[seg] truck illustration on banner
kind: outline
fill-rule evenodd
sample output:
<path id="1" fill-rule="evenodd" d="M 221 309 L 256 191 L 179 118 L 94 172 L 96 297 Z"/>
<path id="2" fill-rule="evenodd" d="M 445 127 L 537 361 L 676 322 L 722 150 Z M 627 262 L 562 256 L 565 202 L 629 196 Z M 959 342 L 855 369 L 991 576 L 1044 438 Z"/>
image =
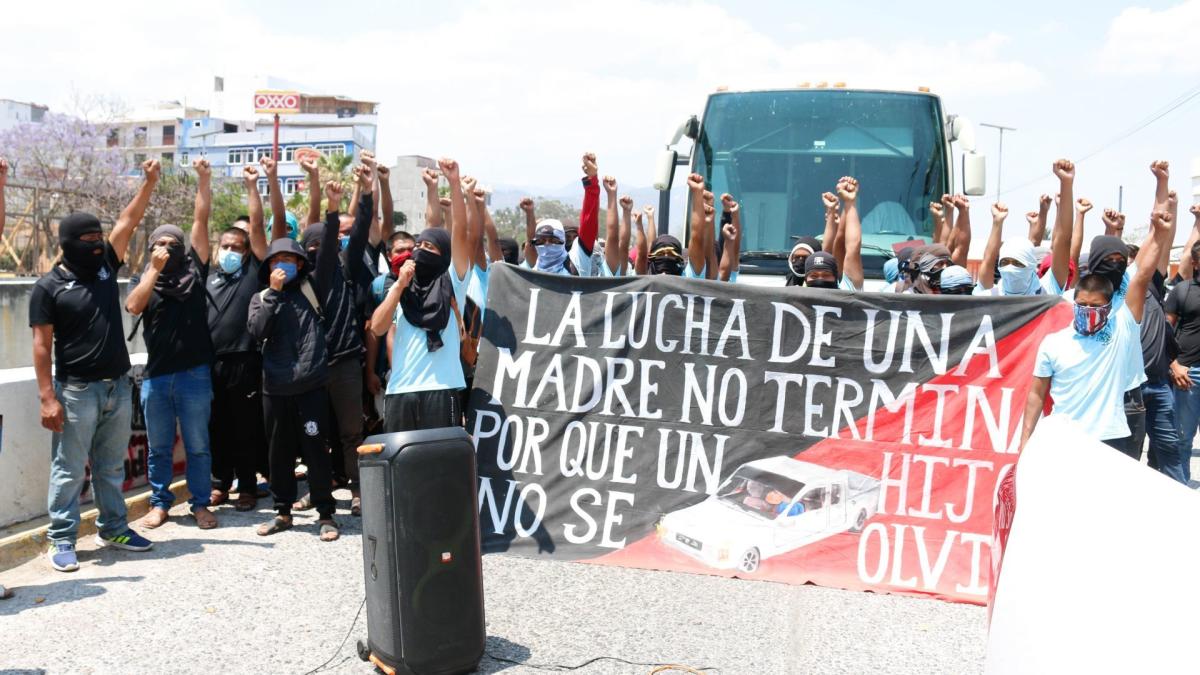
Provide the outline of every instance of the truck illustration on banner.
<path id="1" fill-rule="evenodd" d="M 879 481 L 863 474 L 843 469 L 833 469 L 783 456 L 749 462 L 739 467 L 722 483 L 717 492 L 698 504 L 664 515 L 658 526 L 658 536 L 665 544 L 717 569 L 736 569 L 748 573 L 755 572 L 762 561 L 845 531 L 859 532 L 878 509 Z"/>

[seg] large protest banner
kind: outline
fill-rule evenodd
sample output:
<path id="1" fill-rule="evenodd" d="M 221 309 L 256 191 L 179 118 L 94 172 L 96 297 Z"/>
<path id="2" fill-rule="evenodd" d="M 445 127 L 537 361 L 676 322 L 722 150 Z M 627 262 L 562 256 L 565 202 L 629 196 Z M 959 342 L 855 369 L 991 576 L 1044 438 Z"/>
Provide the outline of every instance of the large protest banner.
<path id="1" fill-rule="evenodd" d="M 606 279 L 553 276 L 501 265 L 493 267 L 468 420 L 477 448 L 483 549 L 604 563 L 933 596 L 983 604 L 988 593 L 994 488 L 1015 462 L 1023 410 L 1037 347 L 1043 335 L 1068 325 L 1070 310 L 1055 297 L 1000 298 L 936 297 L 757 287 L 659 276 Z"/>

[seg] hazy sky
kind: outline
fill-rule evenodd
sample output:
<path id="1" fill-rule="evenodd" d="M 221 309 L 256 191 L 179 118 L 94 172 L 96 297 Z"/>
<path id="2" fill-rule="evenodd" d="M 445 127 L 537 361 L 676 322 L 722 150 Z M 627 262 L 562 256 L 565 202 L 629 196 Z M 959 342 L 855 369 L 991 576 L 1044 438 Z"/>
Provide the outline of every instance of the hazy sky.
<path id="1" fill-rule="evenodd" d="M 598 2 L 458 1 L 419 3 L 213 1 L 186 5 L 138 0 L 116 4 L 73 2 L 8 4 L 4 10 L 6 56 L 0 63 L 0 97 L 41 102 L 61 111 L 73 90 L 119 96 L 130 104 L 200 95 L 211 86 L 212 76 L 269 74 L 308 84 L 310 89 L 381 101 L 379 149 L 385 158 L 399 154 L 452 155 L 485 183 L 554 188 L 576 180 L 580 152 L 596 150 L 604 173 L 612 173 L 628 185 L 651 183 L 655 152 L 682 118 L 702 112 L 705 96 L 719 85 L 788 87 L 803 81 L 846 81 L 850 86 L 929 87 L 942 96 L 947 111 L 1019 129 L 1005 136 L 1003 200 L 1013 209 L 1009 232 L 1025 229 L 1021 213 L 1055 183 L 1047 174 L 1055 157 L 1078 158 L 1107 147 L 1081 164 L 1075 192 L 1114 207 L 1122 184 L 1131 227 L 1146 221 L 1153 185 L 1147 166 L 1154 157 L 1172 161 L 1174 186 L 1190 204 L 1194 158 L 1199 157 L 1200 96 L 1124 140 L 1107 144 L 1200 85 L 1200 0 L 1135 6 L 1111 2 L 1006 2 L 1002 9 L 983 3 L 909 2 L 658 2 L 631 0 Z M 996 132 L 980 128 L 980 147 L 989 155 L 989 194 L 996 188 Z M 977 199 L 977 225 L 995 194 Z M 1098 211 L 1089 216 L 1089 235 L 1100 227 Z"/>

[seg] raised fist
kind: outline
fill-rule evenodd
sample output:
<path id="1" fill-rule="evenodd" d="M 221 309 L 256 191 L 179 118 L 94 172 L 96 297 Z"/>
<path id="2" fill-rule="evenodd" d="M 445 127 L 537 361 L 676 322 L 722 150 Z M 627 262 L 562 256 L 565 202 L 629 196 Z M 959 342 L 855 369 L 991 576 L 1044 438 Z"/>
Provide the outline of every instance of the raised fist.
<path id="1" fill-rule="evenodd" d="M 1007 218 L 1009 211 L 1008 207 L 1002 203 L 998 202 L 993 204 L 991 209 L 992 215 L 994 220 L 1002 221 Z"/>
<path id="2" fill-rule="evenodd" d="M 474 177 L 468 176 L 464 176 L 461 180 L 462 189 L 466 195 L 473 192 L 477 186 L 477 181 Z"/>
<path id="3" fill-rule="evenodd" d="M 1039 218 L 1039 212 L 1035 211 L 1030 211 L 1025 214 L 1026 220 L 1030 227 L 1035 226 Z"/>
<path id="4" fill-rule="evenodd" d="M 928 206 L 930 212 L 934 219 L 940 221 L 944 220 L 945 210 L 943 206 L 940 202 L 930 202 Z"/>
<path id="5" fill-rule="evenodd" d="M 702 192 L 705 188 L 704 180 L 702 176 L 696 173 L 691 173 L 687 179 L 687 185 L 692 192 Z"/>
<path id="6" fill-rule="evenodd" d="M 1155 230 L 1162 231 L 1168 229 L 1173 219 L 1172 215 L 1166 211 L 1156 211 L 1152 213 L 1151 220 L 1152 225 Z"/>
<path id="7" fill-rule="evenodd" d="M 440 170 L 452 184 L 459 179 L 459 165 L 454 159 L 448 158 L 441 158 L 438 162 Z"/>
<path id="8" fill-rule="evenodd" d="M 316 159 L 310 157 L 300 162 L 300 168 L 310 177 L 319 173 L 319 167 Z"/>
<path id="9" fill-rule="evenodd" d="M 952 198 L 953 203 L 955 207 L 961 210 L 970 208 L 970 204 L 968 200 L 965 195 L 959 194 L 955 194 Z"/>
<path id="10" fill-rule="evenodd" d="M 1042 194 L 1039 199 L 1039 208 L 1043 211 L 1048 211 L 1053 199 L 1049 194 Z"/>
<path id="11" fill-rule="evenodd" d="M 376 173 L 380 180 L 386 182 L 390 174 L 390 169 L 385 166 L 377 163 L 374 167 Z"/>
<path id="12" fill-rule="evenodd" d="M 845 202 L 853 202 L 856 200 L 858 191 L 858 181 L 852 177 L 846 176 L 841 179 L 837 185 L 838 194 Z"/>
<path id="13" fill-rule="evenodd" d="M 171 257 L 167 246 L 156 246 L 153 247 L 151 254 L 151 264 L 156 271 L 161 272 Z"/>
<path id="14" fill-rule="evenodd" d="M 160 176 L 161 170 L 161 165 L 158 159 L 149 159 L 142 162 L 141 167 L 147 181 L 157 181 Z"/>
<path id="15" fill-rule="evenodd" d="M 331 180 L 325 183 L 325 193 L 328 200 L 328 210 L 335 211 L 340 209 L 344 189 L 339 181 Z"/>
<path id="16" fill-rule="evenodd" d="M 479 187 L 472 189 L 471 194 L 477 206 L 484 206 L 486 203 L 487 192 Z"/>
<path id="17" fill-rule="evenodd" d="M 360 162 L 364 165 L 372 168 L 373 170 L 377 163 L 374 154 L 368 150 L 362 150 L 360 154 Z"/>
<path id="18" fill-rule="evenodd" d="M 1119 221 L 1120 214 L 1115 210 L 1110 208 L 1105 208 L 1101 216 L 1102 222 L 1107 226 L 1115 228 Z"/>
<path id="19" fill-rule="evenodd" d="M 531 197 L 526 197 L 521 200 L 519 204 L 519 208 L 527 214 L 532 214 L 534 211 L 534 201 Z"/>
<path id="20" fill-rule="evenodd" d="M 726 223 L 722 228 L 722 236 L 726 242 L 736 242 L 738 237 L 737 228 L 731 223 Z"/>
<path id="21" fill-rule="evenodd" d="M 940 201 L 945 210 L 948 211 L 954 206 L 954 200 L 952 195 L 948 194 L 943 194 Z"/>
<path id="22" fill-rule="evenodd" d="M 1086 198 L 1082 197 L 1076 200 L 1076 205 L 1077 211 L 1081 214 L 1086 213 L 1092 209 L 1093 205 L 1091 201 Z"/>
<path id="23" fill-rule="evenodd" d="M 203 157 L 199 159 L 193 160 L 192 165 L 199 178 L 203 179 L 211 177 L 211 166 L 209 161 Z"/>
<path id="24" fill-rule="evenodd" d="M 1193 215 L 1200 219 L 1200 204 L 1193 204 L 1189 210 Z"/>
<path id="25" fill-rule="evenodd" d="M 582 169 L 586 176 L 593 178 L 597 176 L 598 171 L 596 155 L 594 153 L 588 152 L 583 155 L 582 162 Z"/>
<path id="26" fill-rule="evenodd" d="M 603 187 L 607 193 L 616 194 L 618 186 L 615 177 L 606 175 L 602 180 Z"/>
<path id="27" fill-rule="evenodd" d="M 638 230 L 643 230 L 643 214 L 640 210 L 633 213 L 633 219 L 634 223 Z"/>
<path id="28" fill-rule="evenodd" d="M 643 213 L 645 213 L 648 218 L 652 218 L 655 213 L 655 209 L 652 205 L 648 205 L 642 208 Z"/>
<path id="29" fill-rule="evenodd" d="M 622 210 L 627 212 L 631 212 L 633 205 L 633 198 L 627 195 L 620 198 L 619 203 Z"/>
<path id="30" fill-rule="evenodd" d="M 243 168 L 242 175 L 243 181 L 248 187 L 252 184 L 256 184 L 259 176 L 257 168 L 253 166 L 247 166 Z"/>
<path id="31" fill-rule="evenodd" d="M 1075 177 L 1075 164 L 1069 160 L 1063 159 L 1058 159 L 1053 165 L 1053 173 L 1061 181 L 1072 181 Z"/>
<path id="32" fill-rule="evenodd" d="M 6 160 L 2 157 L 0 157 L 0 186 L 3 186 L 6 182 L 8 171 L 8 164 Z"/>
<path id="33" fill-rule="evenodd" d="M 262 166 L 267 177 L 274 178 L 277 174 L 277 164 L 275 160 L 267 155 L 259 159 L 259 164 Z"/>
<path id="34" fill-rule="evenodd" d="M 436 170 L 425 168 L 422 172 L 422 180 L 430 190 L 436 190 L 436 187 L 439 180 L 439 174 Z"/>
<path id="35" fill-rule="evenodd" d="M 1151 163 L 1150 170 L 1157 180 L 1169 180 L 1169 162 L 1164 160 L 1156 160 Z"/>
<path id="36" fill-rule="evenodd" d="M 835 211 L 839 208 L 839 201 L 836 195 L 830 192 L 823 192 L 821 197 L 824 208 L 826 212 Z"/>
<path id="37" fill-rule="evenodd" d="M 361 189 L 365 192 L 370 192 L 373 186 L 374 180 L 372 169 L 366 165 L 360 165 L 357 169 L 357 178 Z"/>
<path id="38" fill-rule="evenodd" d="M 703 207 L 705 220 L 711 223 L 715 214 L 715 208 L 710 204 L 705 203 Z"/>
<path id="39" fill-rule="evenodd" d="M 451 200 L 447 197 L 439 198 L 439 204 L 442 209 L 449 209 L 451 205 Z"/>
<path id="40" fill-rule="evenodd" d="M 732 214 L 738 212 L 740 208 L 739 202 L 735 201 L 731 194 L 725 192 L 721 197 L 722 207 L 724 211 Z"/>

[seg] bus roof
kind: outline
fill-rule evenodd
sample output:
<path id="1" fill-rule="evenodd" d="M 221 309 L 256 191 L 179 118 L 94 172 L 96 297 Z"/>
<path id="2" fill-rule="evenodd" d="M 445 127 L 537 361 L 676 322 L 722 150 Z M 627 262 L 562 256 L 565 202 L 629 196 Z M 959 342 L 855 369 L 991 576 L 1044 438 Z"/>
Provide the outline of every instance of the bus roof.
<path id="1" fill-rule="evenodd" d="M 733 89 L 725 87 L 720 87 L 709 95 L 713 96 L 727 94 L 743 94 L 752 93 L 814 91 L 869 93 L 908 94 L 936 98 L 940 98 L 938 94 L 933 93 L 924 88 L 911 90 L 880 88 L 863 88 L 832 85 L 822 86 L 818 85 L 808 86 L 802 84 L 790 88 L 786 87 L 750 89 Z"/>

